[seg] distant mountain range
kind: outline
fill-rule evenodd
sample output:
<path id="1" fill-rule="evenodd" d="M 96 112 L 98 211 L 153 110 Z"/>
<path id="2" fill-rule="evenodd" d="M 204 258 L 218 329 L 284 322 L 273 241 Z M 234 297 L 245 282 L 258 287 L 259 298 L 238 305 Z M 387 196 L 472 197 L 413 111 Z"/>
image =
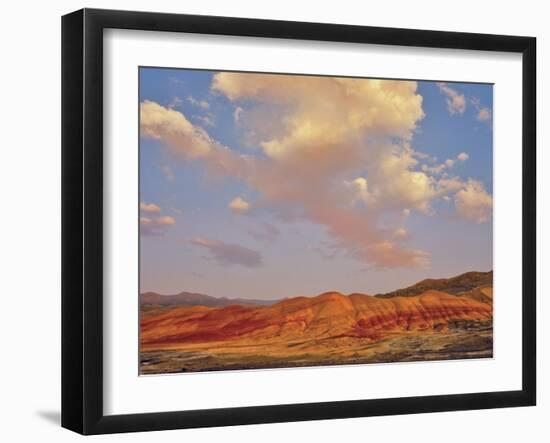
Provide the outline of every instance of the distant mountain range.
<path id="1" fill-rule="evenodd" d="M 232 299 L 223 297 L 219 298 L 199 293 L 183 292 L 171 295 L 164 295 L 154 292 L 148 292 L 140 295 L 140 303 L 142 307 L 153 306 L 157 307 L 180 306 L 194 306 L 223 307 L 233 305 L 246 305 L 269 306 L 281 300 L 268 300 L 246 299 L 238 298 Z"/>
<path id="2" fill-rule="evenodd" d="M 376 298 L 390 298 L 398 296 L 409 297 L 419 295 L 430 290 L 441 291 L 453 295 L 465 295 L 479 288 L 493 286 L 493 271 L 487 272 L 468 272 L 451 278 L 427 279 L 405 288 L 382 294 L 375 294 Z M 218 307 L 224 307 L 234 305 L 265 306 L 270 306 L 287 299 L 268 300 L 239 298 L 213 297 L 205 294 L 188 292 L 181 292 L 177 294 L 165 295 L 154 292 L 147 292 L 140 295 L 140 306 L 145 307 L 195 306 Z"/>

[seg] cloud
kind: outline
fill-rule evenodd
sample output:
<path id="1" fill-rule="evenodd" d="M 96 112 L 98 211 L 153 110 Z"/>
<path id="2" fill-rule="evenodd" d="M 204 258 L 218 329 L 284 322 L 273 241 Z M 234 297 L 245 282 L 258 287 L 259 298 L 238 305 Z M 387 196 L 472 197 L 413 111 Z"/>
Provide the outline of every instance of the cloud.
<path id="1" fill-rule="evenodd" d="M 194 125 L 180 112 L 163 107 L 157 103 L 146 100 L 140 104 L 140 131 L 143 136 L 163 141 L 171 151 L 187 160 L 204 160 L 208 169 L 209 173 L 226 176 L 233 176 L 237 178 L 254 171 L 256 162 L 232 151 L 211 138 L 203 128 Z"/>
<path id="2" fill-rule="evenodd" d="M 322 241 L 316 246 L 312 245 L 308 245 L 306 249 L 308 252 L 312 252 L 317 254 L 323 259 L 327 260 L 331 260 L 341 256 L 341 248 L 336 244 L 332 244 Z"/>
<path id="3" fill-rule="evenodd" d="M 155 139 L 162 140 L 179 152 L 190 158 L 198 158 L 207 156 L 215 143 L 203 129 L 195 126 L 185 118 L 183 114 L 177 111 L 162 106 L 154 102 L 146 100 L 140 104 L 140 129 L 142 134 Z"/>
<path id="4" fill-rule="evenodd" d="M 287 135 L 284 147 L 281 140 L 266 140 L 264 149 L 276 155 L 278 148 L 290 148 L 304 138 L 311 138 L 317 135 L 324 135 L 330 120 L 334 122 L 333 139 L 348 135 L 353 131 L 370 129 L 372 133 L 389 132 L 405 137 L 410 138 L 418 120 L 424 116 L 421 106 L 423 98 L 416 93 L 416 82 L 325 77 L 229 73 L 225 72 L 214 75 L 212 89 L 225 95 L 231 100 L 250 99 L 292 107 L 292 113 L 286 124 Z M 269 148 L 269 142 L 273 142 L 273 147 Z M 341 115 L 335 115 L 336 109 Z"/>
<path id="5" fill-rule="evenodd" d="M 447 167 L 448 166 L 444 163 L 435 166 L 430 167 L 430 166 L 424 163 L 421 167 L 422 171 L 429 173 L 433 175 L 439 175 L 443 173 L 443 172 Z"/>
<path id="6" fill-rule="evenodd" d="M 470 101 L 476 110 L 476 119 L 481 122 L 485 122 L 487 123 L 491 122 L 492 118 L 492 114 L 491 109 L 485 106 L 482 106 L 481 101 L 476 97 L 471 97 Z"/>
<path id="7" fill-rule="evenodd" d="M 413 154 L 407 149 L 398 154 L 393 153 L 384 157 L 379 164 L 380 169 L 371 173 L 369 182 L 376 183 L 376 187 L 372 186 L 371 193 L 377 196 L 373 206 L 382 209 L 393 209 L 412 208 L 423 213 L 429 213 L 430 203 L 437 194 L 437 181 L 423 171 L 419 171 L 414 169 L 418 163 Z"/>
<path id="8" fill-rule="evenodd" d="M 445 83 L 441 82 L 436 84 L 442 93 L 447 97 L 446 100 L 448 110 L 451 115 L 458 114 L 463 114 L 466 109 L 466 100 L 464 95 L 453 89 Z"/>
<path id="9" fill-rule="evenodd" d="M 272 224 L 267 222 L 263 222 L 248 230 L 248 233 L 256 240 L 262 242 L 271 242 L 279 236 L 280 232 L 278 228 Z"/>
<path id="10" fill-rule="evenodd" d="M 185 82 L 184 80 L 177 77 L 170 77 L 169 80 L 171 83 L 176 85 L 180 86 L 184 84 L 185 84 Z"/>
<path id="11" fill-rule="evenodd" d="M 239 196 L 235 198 L 228 204 L 229 208 L 235 212 L 247 212 L 250 208 L 250 204 Z"/>
<path id="12" fill-rule="evenodd" d="M 416 93 L 416 83 L 412 82 L 313 77 L 219 73 L 214 76 L 212 89 L 225 95 L 237 103 L 241 100 L 252 101 L 263 109 L 269 107 L 267 131 L 258 144 L 273 166 L 254 180 L 254 187 L 260 190 L 264 199 L 281 210 L 285 206 L 296 215 L 321 225 L 359 260 L 371 262 L 377 266 L 415 266 L 425 262 L 425 254 L 415 250 L 407 250 L 394 243 L 390 249 L 380 246 L 380 238 L 392 237 L 391 232 L 376 226 L 379 213 L 391 199 L 384 199 L 389 194 L 398 197 L 395 207 L 404 201 L 408 206 L 426 210 L 430 191 L 430 180 L 422 172 L 409 170 L 416 163 L 413 152 L 408 145 L 418 121 L 423 118 L 422 97 Z M 366 182 L 371 197 L 365 199 Z M 361 203 L 366 212 L 352 203 Z M 372 166 L 365 172 L 365 165 Z M 361 172 L 369 174 L 354 175 Z"/>
<path id="13" fill-rule="evenodd" d="M 493 202 L 492 198 L 485 190 L 482 183 L 475 180 L 469 179 L 465 185 L 465 187 L 455 194 L 454 200 L 457 213 L 464 218 L 479 223 L 483 223 L 489 221 L 492 215 L 492 210 Z"/>
<path id="14" fill-rule="evenodd" d="M 205 238 L 194 238 L 190 243 L 205 249 L 210 253 L 212 258 L 219 264 L 225 266 L 240 265 L 245 267 L 254 268 L 262 265 L 262 256 L 260 252 L 239 245 L 224 243 L 223 241 Z"/>
<path id="15" fill-rule="evenodd" d="M 169 226 L 175 224 L 175 220 L 173 217 L 169 216 L 163 216 L 156 219 L 156 223 L 160 226 Z"/>
<path id="16" fill-rule="evenodd" d="M 353 196 L 354 202 L 359 201 L 368 206 L 372 201 L 373 196 L 369 192 L 367 179 L 363 177 L 358 177 L 350 182 L 346 182 L 347 186 L 349 186 Z"/>
<path id="17" fill-rule="evenodd" d="M 483 107 L 477 112 L 476 119 L 479 121 L 486 122 L 491 120 L 492 116 L 491 112 L 488 107 Z"/>
<path id="18" fill-rule="evenodd" d="M 408 237 L 408 232 L 404 227 L 403 229 L 402 227 L 395 230 L 394 231 L 394 235 L 395 237 L 400 239 L 404 239 Z"/>
<path id="19" fill-rule="evenodd" d="M 175 96 L 172 100 L 168 105 L 167 107 L 170 109 L 172 109 L 179 108 L 182 104 L 183 103 L 180 97 Z"/>
<path id="20" fill-rule="evenodd" d="M 416 162 L 410 147 L 390 144 L 396 136 L 405 142 L 411 138 L 417 120 L 424 116 L 421 106 L 422 99 L 416 92 L 416 82 L 369 81 L 354 79 L 313 78 L 317 84 L 311 85 L 310 79 L 274 76 L 275 83 L 266 82 L 257 90 L 273 101 L 274 110 L 287 110 L 283 132 L 274 134 L 260 144 L 265 157 L 241 155 L 213 141 L 204 131 L 193 127 L 182 114 L 178 116 L 152 102 L 142 102 L 142 135 L 162 138 L 171 149 L 182 154 L 184 158 L 204 161 L 210 173 L 229 175 L 241 179 L 260 193 L 263 204 L 287 217 L 291 215 L 304 218 L 321 225 L 358 259 L 383 267 L 402 266 L 416 266 L 424 263 L 427 254 L 421 251 L 404 249 L 397 244 L 381 245 L 380 240 L 385 237 L 392 238 L 391 232 L 377 226 L 380 209 L 384 206 L 385 194 L 397 195 L 409 207 L 426 209 L 432 191 L 430 179 L 421 172 L 408 170 Z M 358 171 L 371 161 L 372 172 L 368 182 L 377 184 L 377 195 L 369 215 L 355 207 L 342 207 L 350 197 L 347 175 Z M 236 98 L 240 90 L 244 90 L 243 99 L 247 99 L 248 87 L 256 81 L 264 82 L 264 76 L 234 74 L 229 83 L 233 89 L 226 95 Z M 220 93 L 227 79 L 217 79 L 224 74 L 215 75 L 213 85 Z M 334 106 L 345 111 L 343 115 L 335 119 Z M 373 137 L 372 143 L 365 142 L 368 137 Z M 318 93 L 327 90 L 327 96 Z M 380 165 L 385 173 L 378 172 Z M 159 117 L 163 112 L 165 119 Z"/>
<path id="21" fill-rule="evenodd" d="M 193 96 L 189 95 L 187 98 L 187 101 L 193 105 L 205 110 L 210 108 L 210 104 L 205 100 L 198 100 L 193 97 Z"/>
<path id="22" fill-rule="evenodd" d="M 175 224 L 175 219 L 170 216 L 160 216 L 161 209 L 158 205 L 151 203 L 140 202 L 139 208 L 142 213 L 146 213 L 150 215 L 140 217 L 140 234 L 146 236 L 162 236 L 167 228 Z"/>
<path id="23" fill-rule="evenodd" d="M 157 205 L 153 203 L 149 203 L 141 202 L 140 203 L 139 207 L 141 211 L 149 213 L 159 213 L 161 212 L 161 208 Z"/>
<path id="24" fill-rule="evenodd" d="M 427 173 L 434 175 L 442 175 L 444 176 L 448 174 L 445 171 L 451 168 L 456 164 L 456 160 L 462 161 L 466 161 L 469 157 L 467 153 L 463 152 L 458 155 L 456 159 L 446 159 L 445 162 L 435 166 L 430 166 L 427 164 L 422 164 L 421 170 Z"/>
<path id="25" fill-rule="evenodd" d="M 237 106 L 234 111 L 233 115 L 235 123 L 236 121 L 237 123 L 240 119 L 243 111 L 243 108 L 239 106 Z"/>
<path id="26" fill-rule="evenodd" d="M 213 118 L 212 115 L 208 114 L 210 115 L 200 116 L 196 116 L 197 121 L 198 120 L 206 126 L 215 126 L 215 123 Z"/>
<path id="27" fill-rule="evenodd" d="M 255 143 L 250 152 L 243 154 L 213 140 L 204 129 L 192 125 L 184 115 L 147 100 L 141 104 L 141 135 L 159 139 L 186 161 L 198 161 L 203 163 L 209 175 L 232 178 L 241 181 L 257 194 L 255 206 L 261 207 L 283 220 L 306 220 L 322 227 L 333 243 L 350 257 L 379 268 L 427 266 L 430 256 L 426 251 L 408 248 L 395 232 L 397 226 L 388 226 L 383 222 L 391 214 L 401 219 L 412 211 L 433 215 L 432 201 L 454 194 L 465 186 L 457 178 L 439 177 L 431 170 L 422 170 L 419 160 L 427 157 L 411 147 L 410 142 L 419 122 L 424 116 L 416 82 L 341 78 L 231 73 L 214 74 L 211 87 L 214 92 L 224 95 L 237 106 L 246 102 L 252 111 L 240 116 L 240 120 L 254 116 Z"/>
<path id="28" fill-rule="evenodd" d="M 140 217 L 140 234 L 144 236 L 162 236 L 167 228 L 175 224 L 175 219 L 170 216 L 162 216 L 158 217 L 151 218 L 147 217 Z"/>
<path id="29" fill-rule="evenodd" d="M 175 181 L 176 178 L 174 173 L 171 167 L 167 165 L 160 165 L 159 167 L 169 182 L 170 181 Z"/>

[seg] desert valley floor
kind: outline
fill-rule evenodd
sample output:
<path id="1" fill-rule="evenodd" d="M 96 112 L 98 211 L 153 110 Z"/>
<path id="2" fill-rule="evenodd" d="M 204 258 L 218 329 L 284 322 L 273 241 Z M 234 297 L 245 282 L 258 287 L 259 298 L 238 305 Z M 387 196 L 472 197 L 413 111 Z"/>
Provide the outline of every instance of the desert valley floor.
<path id="1" fill-rule="evenodd" d="M 225 370 L 418 361 L 443 360 L 493 357 L 493 305 L 492 272 L 471 272 L 448 279 L 427 279 L 409 287 L 385 294 L 370 295 L 329 292 L 313 297 L 296 297 L 275 301 L 217 298 L 186 292 L 174 295 L 140 294 L 140 375 L 152 374 Z"/>

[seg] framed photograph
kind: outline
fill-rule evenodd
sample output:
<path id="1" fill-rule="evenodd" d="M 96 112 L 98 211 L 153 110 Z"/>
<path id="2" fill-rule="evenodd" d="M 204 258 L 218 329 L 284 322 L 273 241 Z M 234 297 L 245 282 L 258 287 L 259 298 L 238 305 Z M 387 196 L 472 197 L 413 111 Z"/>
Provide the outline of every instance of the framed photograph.
<path id="1" fill-rule="evenodd" d="M 94 434 L 507 407 L 536 404 L 536 149 L 535 38 L 232 18 L 84 9 L 62 17 L 63 163 L 62 426 L 83 434 Z"/>

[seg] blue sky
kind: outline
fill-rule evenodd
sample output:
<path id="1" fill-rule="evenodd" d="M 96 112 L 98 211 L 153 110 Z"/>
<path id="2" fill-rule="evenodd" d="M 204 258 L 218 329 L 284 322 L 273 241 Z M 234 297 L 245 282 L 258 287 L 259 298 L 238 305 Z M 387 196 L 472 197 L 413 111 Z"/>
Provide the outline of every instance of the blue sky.
<path id="1" fill-rule="evenodd" d="M 215 296 L 260 298 L 267 299 L 317 294 L 328 291 L 375 293 L 403 287 L 424 278 L 452 276 L 469 270 L 492 270 L 492 86 L 480 84 L 388 81 L 218 72 L 175 69 L 140 68 L 140 165 L 141 291 L 172 293 L 183 291 L 199 292 Z"/>

